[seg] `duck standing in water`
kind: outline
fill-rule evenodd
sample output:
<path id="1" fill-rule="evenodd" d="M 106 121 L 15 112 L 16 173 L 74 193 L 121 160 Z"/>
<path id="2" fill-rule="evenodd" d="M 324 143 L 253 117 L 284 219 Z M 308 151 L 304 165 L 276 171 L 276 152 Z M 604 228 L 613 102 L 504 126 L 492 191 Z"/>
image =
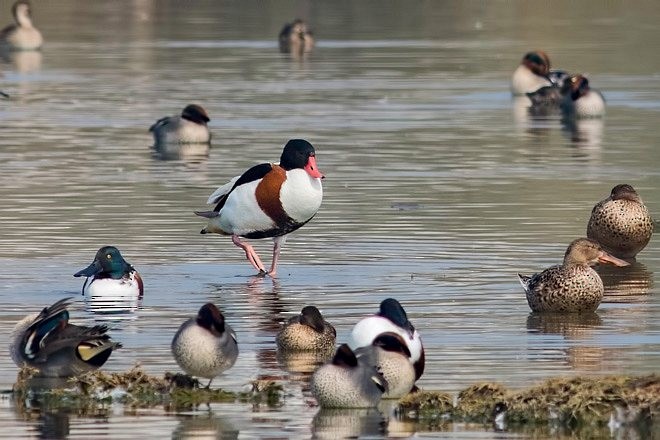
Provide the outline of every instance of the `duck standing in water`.
<path id="1" fill-rule="evenodd" d="M 211 139 L 211 135 L 207 125 L 210 119 L 205 109 L 198 105 L 194 104 L 190 104 L 185 107 L 180 115 L 164 117 L 155 122 L 149 129 L 153 136 L 156 147 L 168 144 L 186 144 L 209 143 Z"/>
<path id="2" fill-rule="evenodd" d="M 605 112 L 605 100 L 600 92 L 590 88 L 588 79 L 582 75 L 574 75 L 565 81 L 562 90 L 563 99 L 561 103 L 561 109 L 565 116 L 579 118 L 598 118 L 604 116 Z"/>
<path id="3" fill-rule="evenodd" d="M 620 258 L 634 258 L 649 242 L 654 230 L 654 222 L 641 198 L 634 188 L 627 184 L 620 184 L 613 188 L 609 197 L 601 201 L 594 206 L 587 227 L 587 236 L 596 241 L 605 249 L 612 254 Z"/>
<path id="4" fill-rule="evenodd" d="M 290 351 L 334 351 L 336 336 L 336 332 L 333 326 L 325 320 L 318 309 L 313 306 L 307 306 L 302 309 L 300 314 L 290 318 L 277 335 L 276 340 L 279 349 Z"/>
<path id="5" fill-rule="evenodd" d="M 238 356 L 238 348 L 236 335 L 232 328 L 226 323 L 223 315 L 215 305 L 210 302 L 201 307 L 196 317 L 189 319 L 180 326 L 171 343 L 171 350 L 178 365 L 188 374 L 209 379 L 208 388 L 214 378 L 234 365 Z"/>
<path id="6" fill-rule="evenodd" d="M 380 305 L 380 309 L 378 313 L 364 318 L 357 323 L 352 330 L 349 339 L 348 345 L 353 349 L 370 346 L 377 337 L 383 333 L 389 332 L 400 335 L 405 342 L 410 354 L 410 362 L 414 365 L 416 379 L 419 379 L 423 373 L 425 365 L 425 358 L 424 349 L 421 338 L 418 332 L 410 322 L 405 311 L 401 305 L 396 299 L 389 298 L 382 301 Z"/>
<path id="7" fill-rule="evenodd" d="M 117 248 L 112 246 L 105 246 L 98 250 L 92 263 L 86 268 L 74 274 L 74 277 L 87 277 L 82 289 L 83 294 L 89 295 L 93 297 L 103 296 L 112 297 L 142 297 L 144 290 L 142 278 L 139 274 L 130 264 L 126 262 Z"/>
<path id="8" fill-rule="evenodd" d="M 311 381 L 311 389 L 312 393 L 321 407 L 328 408 L 364 408 L 375 407 L 388 388 L 387 382 L 374 366 L 363 360 L 358 359 L 348 345 L 343 344 L 338 349 L 332 361 L 318 368 L 313 375 Z"/>
<path id="9" fill-rule="evenodd" d="M 321 181 L 324 177 L 317 167 L 314 147 L 307 141 L 300 139 L 292 139 L 285 145 L 279 164 L 267 163 L 256 165 L 219 188 L 209 197 L 207 203 L 216 205 L 213 211 L 195 212 L 197 215 L 208 218 L 208 225 L 201 230 L 201 234 L 214 233 L 232 236 L 233 243 L 245 251 L 246 256 L 251 265 L 263 275 L 275 276 L 280 250 L 287 234 L 296 230 L 312 219 L 320 207 L 323 194 Z M 253 247 L 241 241 L 240 237 L 255 239 L 272 237 L 274 241 L 273 255 L 271 268 L 267 271 Z"/>
<path id="10" fill-rule="evenodd" d="M 388 385 L 388 390 L 382 396 L 383 399 L 397 399 L 406 395 L 413 389 L 416 379 L 416 375 L 415 370 L 410 360 L 411 354 L 404 339 L 399 334 L 388 332 L 379 335 L 375 338 L 371 346 L 361 347 L 354 351 L 358 359 L 363 359 L 369 364 L 375 367 L 382 374 Z"/>
<path id="11" fill-rule="evenodd" d="M 10 338 L 10 354 L 16 365 L 20 367 L 26 364 L 39 370 L 39 375 L 43 377 L 70 377 L 98 369 L 106 362 L 114 349 L 121 347 L 119 343 L 113 342 L 107 334 L 107 327 L 103 326 L 86 327 L 69 324 L 69 313 L 67 309 L 70 298 L 65 298 L 48 307 L 44 308 L 40 313 L 29 315 L 17 323 Z"/>
<path id="12" fill-rule="evenodd" d="M 0 48 L 4 48 L 10 50 L 36 50 L 40 49 L 43 43 L 43 38 L 39 30 L 33 26 L 31 16 L 31 7 L 29 2 L 24 0 L 20 0 L 15 2 L 12 8 L 12 13 L 14 18 L 15 24 L 11 24 L 0 31 Z"/>
<path id="13" fill-rule="evenodd" d="M 605 252 L 597 242 L 586 238 L 580 238 L 573 241 L 567 248 L 562 265 L 553 266 L 530 277 L 518 274 L 519 279 L 526 293 L 526 298 L 531 309 L 535 312 L 592 312 L 597 309 L 603 297 L 604 287 L 601 278 L 591 266 L 597 263 L 607 263 L 619 266 L 628 266 L 628 263 Z"/>
<path id="14" fill-rule="evenodd" d="M 285 24 L 278 37 L 280 51 L 284 53 L 292 53 L 301 54 L 309 52 L 313 49 L 315 43 L 313 35 L 304 21 L 300 19 L 296 19 L 291 23 Z"/>

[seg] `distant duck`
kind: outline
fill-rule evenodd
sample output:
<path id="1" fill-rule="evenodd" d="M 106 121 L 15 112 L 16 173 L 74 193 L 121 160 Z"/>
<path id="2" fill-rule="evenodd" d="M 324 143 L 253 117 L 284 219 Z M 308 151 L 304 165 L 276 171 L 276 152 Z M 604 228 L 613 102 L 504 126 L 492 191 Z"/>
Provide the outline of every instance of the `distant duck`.
<path id="1" fill-rule="evenodd" d="M 27 316 L 17 323 L 12 333 L 9 351 L 13 360 L 19 367 L 25 365 L 38 369 L 41 377 L 70 377 L 98 369 L 106 362 L 114 349 L 121 347 L 119 343 L 113 342 L 107 334 L 107 327 L 103 326 L 86 327 L 70 324 L 67 308 L 70 298 L 60 300 L 38 313 Z"/>
<path id="2" fill-rule="evenodd" d="M 285 24 L 278 37 L 279 43 L 280 51 L 284 53 L 300 53 L 310 52 L 313 48 L 315 44 L 313 34 L 308 28 L 306 23 L 300 19 L 296 19 L 291 23 Z"/>
<path id="3" fill-rule="evenodd" d="M 311 391 L 321 407 L 328 408 L 362 408 L 375 407 L 380 401 L 382 396 L 387 390 L 387 384 L 381 373 L 366 361 L 358 359 L 348 345 L 343 344 L 338 349 L 332 361 L 318 368 L 311 378 Z"/>
<path id="4" fill-rule="evenodd" d="M 178 365 L 188 374 L 209 379 L 208 388 L 214 378 L 234 365 L 238 356 L 238 348 L 236 335 L 232 328 L 226 323 L 223 315 L 215 305 L 210 302 L 201 307 L 196 317 L 189 319 L 180 326 L 171 343 L 171 350 Z"/>
<path id="5" fill-rule="evenodd" d="M 607 263 L 619 266 L 626 266 L 630 264 L 613 256 L 604 251 L 597 242 L 586 238 L 580 238 L 575 240 L 569 245 L 565 254 L 563 264 L 551 267 L 530 277 L 518 274 L 521 283 L 526 293 L 527 301 L 533 312 L 593 312 L 599 305 L 604 295 L 604 288 L 601 278 L 591 265 L 598 263 Z"/>
<path id="6" fill-rule="evenodd" d="M 380 305 L 380 309 L 378 313 L 362 319 L 354 326 L 350 335 L 348 344 L 351 348 L 355 349 L 372 345 L 373 341 L 382 333 L 391 332 L 400 335 L 404 340 L 410 353 L 410 360 L 414 367 L 416 372 L 415 376 L 418 380 L 423 373 L 425 365 L 425 356 L 421 338 L 418 332 L 410 322 L 404 309 L 396 299 L 389 298 L 382 301 Z"/>
<path id="7" fill-rule="evenodd" d="M 649 242 L 654 230 L 654 222 L 641 198 L 632 186 L 625 184 L 620 184 L 613 188 L 609 197 L 601 201 L 594 206 L 587 227 L 587 236 L 596 241 L 605 249 L 612 254 L 620 258 L 634 258 Z"/>
<path id="8" fill-rule="evenodd" d="M 216 190 L 209 198 L 207 203 L 216 205 L 213 211 L 195 212 L 197 215 L 208 218 L 208 226 L 201 230 L 201 234 L 214 233 L 232 236 L 233 243 L 245 251 L 247 259 L 260 274 L 275 275 L 280 250 L 287 234 L 296 230 L 312 219 L 320 207 L 323 194 L 321 180 L 325 176 L 318 170 L 314 147 L 307 141 L 300 139 L 292 139 L 284 147 L 279 163 L 264 163 L 253 167 Z M 273 237 L 274 243 L 272 266 L 268 272 L 252 246 L 241 241 L 240 237 L 255 239 Z"/>
<path id="9" fill-rule="evenodd" d="M 588 79 L 582 75 L 576 75 L 565 81 L 562 89 L 563 99 L 561 105 L 562 110 L 566 116 L 580 118 L 596 118 L 604 116 L 605 112 L 605 100 L 600 92 L 590 88 Z"/>
<path id="10" fill-rule="evenodd" d="M 300 314 L 290 318 L 277 335 L 277 347 L 283 350 L 300 351 L 334 351 L 335 347 L 336 333 L 334 328 L 331 324 L 324 320 L 319 310 L 313 306 L 307 306 L 302 309 Z"/>
<path id="11" fill-rule="evenodd" d="M 152 133 L 154 138 L 155 146 L 170 144 L 190 144 L 209 143 L 211 139 L 211 135 L 207 125 L 210 120 L 205 109 L 198 105 L 194 104 L 190 104 L 185 107 L 180 115 L 164 117 L 155 122 L 148 130 Z"/>
<path id="12" fill-rule="evenodd" d="M 92 263 L 86 268 L 74 274 L 74 277 L 87 277 L 82 289 L 83 294 L 94 296 L 121 297 L 141 297 L 144 291 L 143 282 L 141 277 L 137 271 L 128 263 L 124 259 L 117 248 L 112 246 L 105 246 L 98 250 Z"/>
<path id="13" fill-rule="evenodd" d="M 379 335 L 375 338 L 371 346 L 358 348 L 355 352 L 358 359 L 363 359 L 371 365 L 376 367 L 378 371 L 382 373 L 388 385 L 388 391 L 383 394 L 382 399 L 393 399 L 400 398 L 406 395 L 413 389 L 416 379 L 415 369 L 410 361 L 410 352 L 403 338 L 399 334 L 388 332 Z"/>
<path id="14" fill-rule="evenodd" d="M 518 96 L 525 95 L 546 86 L 552 86 L 553 83 L 549 77 L 550 71 L 550 60 L 546 53 L 542 51 L 534 51 L 526 53 L 520 64 L 514 72 L 511 81 L 511 90 L 513 95 Z"/>
<path id="15" fill-rule="evenodd" d="M 15 24 L 9 25 L 0 31 L 0 48 L 4 48 L 10 50 L 36 50 L 40 49 L 43 43 L 43 38 L 39 30 L 33 26 L 31 16 L 31 7 L 29 2 L 24 0 L 20 0 L 15 2 L 12 8 L 12 13 L 14 18 Z"/>

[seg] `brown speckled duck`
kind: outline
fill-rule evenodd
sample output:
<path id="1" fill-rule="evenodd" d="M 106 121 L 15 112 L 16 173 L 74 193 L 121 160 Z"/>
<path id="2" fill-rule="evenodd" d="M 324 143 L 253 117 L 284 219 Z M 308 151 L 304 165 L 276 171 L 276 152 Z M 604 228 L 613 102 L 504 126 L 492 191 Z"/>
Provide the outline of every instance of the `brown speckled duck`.
<path id="1" fill-rule="evenodd" d="M 596 241 L 605 249 L 612 254 L 620 258 L 634 258 L 650 241 L 654 228 L 654 223 L 643 201 L 633 187 L 627 184 L 620 184 L 613 188 L 609 197 L 601 201 L 594 206 L 587 228 L 587 236 Z"/>
<path id="2" fill-rule="evenodd" d="M 580 238 L 575 240 L 569 245 L 565 254 L 563 264 L 551 267 L 530 277 L 518 274 L 521 283 L 526 293 L 527 301 L 533 312 L 590 312 L 596 310 L 603 298 L 604 288 L 601 278 L 590 266 L 597 263 L 608 263 L 620 266 L 626 266 L 630 264 L 613 256 L 604 251 L 597 242 L 586 238 Z"/>
<path id="3" fill-rule="evenodd" d="M 336 332 L 333 326 L 325 320 L 319 310 L 313 306 L 307 306 L 302 309 L 300 314 L 293 317 L 286 323 L 276 337 L 278 348 L 283 350 L 300 351 L 329 351 L 334 352 L 336 336 Z"/>

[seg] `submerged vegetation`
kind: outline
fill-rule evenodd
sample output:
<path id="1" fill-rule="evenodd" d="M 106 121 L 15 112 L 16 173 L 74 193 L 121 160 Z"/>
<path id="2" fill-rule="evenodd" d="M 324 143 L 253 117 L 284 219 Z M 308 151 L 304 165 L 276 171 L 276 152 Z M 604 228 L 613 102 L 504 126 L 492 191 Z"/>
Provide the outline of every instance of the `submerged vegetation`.
<path id="1" fill-rule="evenodd" d="M 548 380 L 537 386 L 521 390 L 510 390 L 497 383 L 481 383 L 470 386 L 455 397 L 447 393 L 432 391 L 420 391 L 409 394 L 398 402 L 395 411 L 396 418 L 417 423 L 420 429 L 443 430 L 451 422 L 492 425 L 499 429 L 522 431 L 563 430 L 582 433 L 587 437 L 604 434 L 609 428 L 632 427 L 639 432 L 651 435 L 659 430 L 657 421 L 660 411 L 660 375 L 635 377 L 621 376 L 557 378 Z M 185 375 L 167 373 L 162 377 L 150 376 L 137 366 L 124 373 L 106 373 L 98 371 L 65 380 L 41 379 L 34 376 L 35 370 L 26 367 L 20 371 L 12 392 L 20 412 L 31 413 L 36 410 L 63 411 L 90 416 L 106 415 L 113 404 L 123 404 L 127 409 L 162 406 L 167 410 L 191 408 L 203 404 L 222 402 L 239 402 L 270 407 L 281 405 L 284 398 L 283 387 L 272 380 L 253 381 L 247 391 L 235 392 L 201 387 L 197 380 Z"/>

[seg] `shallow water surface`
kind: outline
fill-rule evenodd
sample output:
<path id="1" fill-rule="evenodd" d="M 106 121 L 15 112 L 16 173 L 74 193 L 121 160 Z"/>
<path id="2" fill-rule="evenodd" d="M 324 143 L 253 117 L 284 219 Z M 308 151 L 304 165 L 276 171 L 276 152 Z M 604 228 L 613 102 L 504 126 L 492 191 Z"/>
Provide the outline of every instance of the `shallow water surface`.
<path id="1" fill-rule="evenodd" d="M 425 341 L 427 367 L 419 387 L 454 392 L 478 381 L 498 381 L 512 388 L 532 385 L 547 377 L 560 375 L 656 372 L 660 361 L 660 301 L 654 274 L 660 270 L 660 248 L 655 238 L 629 269 L 600 268 L 607 296 L 596 313 L 576 318 L 531 315 L 516 273 L 529 274 L 561 261 L 568 242 L 584 234 L 591 208 L 618 183 L 632 183 L 656 217 L 660 211 L 660 155 L 656 154 L 660 105 L 660 62 L 648 43 L 660 40 L 660 7 L 653 2 L 622 10 L 616 5 L 528 2 L 448 3 L 336 2 L 326 4 L 280 1 L 235 5 L 230 2 L 145 2 L 48 2 L 34 4 L 34 16 L 47 41 L 42 53 L 15 53 L 0 61 L 0 88 L 12 97 L 0 102 L 0 298 L 4 306 L 0 323 L 0 389 L 10 390 L 18 372 L 6 350 L 15 321 L 65 296 L 73 296 L 72 322 L 105 323 L 124 348 L 115 352 L 103 369 L 122 372 L 138 362 L 151 374 L 178 370 L 168 348 L 175 329 L 207 300 L 218 304 L 237 333 L 241 352 L 236 366 L 213 383 L 236 392 L 258 377 L 278 380 L 288 394 L 280 408 L 217 404 L 193 410 L 129 409 L 116 404 L 95 415 L 25 409 L 6 397 L 0 399 L 0 435 L 87 438 L 216 436 L 222 438 L 338 436 L 445 436 L 449 438 L 544 438 L 552 432 L 495 433 L 489 425 L 419 426 L 395 419 L 387 403 L 377 411 L 319 412 L 309 392 L 307 369 L 278 358 L 273 340 L 280 324 L 309 303 L 317 305 L 337 329 L 339 342 L 345 341 L 353 324 L 387 297 L 399 298 Z M 319 166 L 325 174 L 323 206 L 315 218 L 286 241 L 278 279 L 258 278 L 228 237 L 199 235 L 204 222 L 194 216 L 214 189 L 254 163 L 278 160 L 284 142 L 299 136 L 315 144 Z M 563 125 L 557 117 L 534 119 L 508 93 L 508 78 L 526 50 L 544 48 L 558 67 L 590 73 L 591 85 L 602 90 L 609 104 L 606 119 Z M 101 302 L 81 297 L 82 281 L 71 276 L 90 263 L 98 247 L 114 244 L 145 278 L 143 301 Z M 154 154 L 147 128 L 161 116 L 177 113 L 189 102 L 201 103 L 210 114 L 213 140 L 209 154 L 190 151 L 175 157 Z M 296 16 L 308 17 L 319 41 L 314 53 L 302 60 L 279 54 L 275 38 L 282 23 Z M 255 243 L 264 260 L 269 260 L 270 241 Z M 0 16 L 7 20 L 10 3 L 1 1 Z"/>

